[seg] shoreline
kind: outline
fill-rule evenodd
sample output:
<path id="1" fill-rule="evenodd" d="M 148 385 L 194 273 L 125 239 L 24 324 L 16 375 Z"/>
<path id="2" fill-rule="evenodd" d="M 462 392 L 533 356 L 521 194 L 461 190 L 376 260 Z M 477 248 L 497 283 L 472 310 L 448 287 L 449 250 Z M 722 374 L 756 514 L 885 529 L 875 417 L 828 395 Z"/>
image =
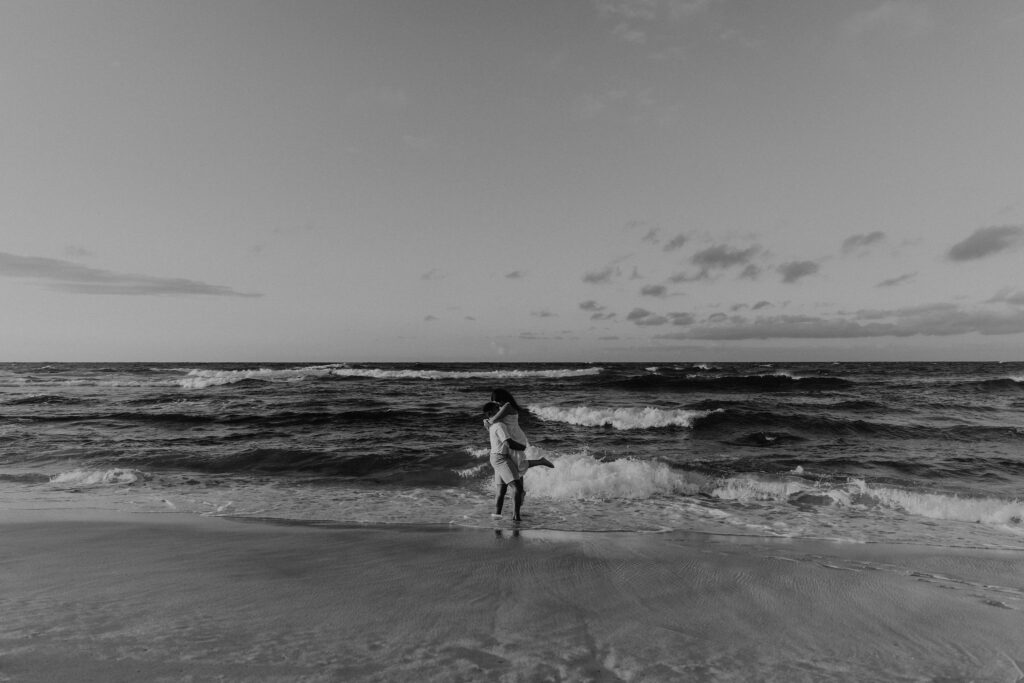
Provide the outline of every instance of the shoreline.
<path id="1" fill-rule="evenodd" d="M 616 680 L 911 680 L 943 678 L 1009 682 L 1024 675 L 1024 585 L 1024 552 L 899 546 L 670 532 L 661 534 L 568 532 L 423 525 L 318 525 L 182 515 L 50 509 L 5 511 L 0 526 L 4 550 L 0 568 L 0 681 L 165 681 Z"/>

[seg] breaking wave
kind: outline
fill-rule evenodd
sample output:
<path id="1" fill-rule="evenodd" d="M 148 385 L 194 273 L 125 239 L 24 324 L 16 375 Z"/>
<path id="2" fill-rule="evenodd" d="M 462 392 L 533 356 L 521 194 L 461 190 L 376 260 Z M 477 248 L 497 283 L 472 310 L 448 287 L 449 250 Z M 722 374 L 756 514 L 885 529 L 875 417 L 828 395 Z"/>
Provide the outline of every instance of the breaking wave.
<path id="1" fill-rule="evenodd" d="M 555 468 L 531 467 L 526 479 L 529 496 L 539 496 L 555 499 L 646 499 L 659 495 L 681 494 L 692 495 L 698 493 L 699 487 L 689 481 L 683 473 L 674 470 L 665 463 L 628 458 L 609 461 L 595 459 L 585 451 L 562 455 L 554 460 Z"/>
<path id="2" fill-rule="evenodd" d="M 520 370 L 466 371 L 436 370 L 411 370 L 355 369 L 349 368 L 332 370 L 331 374 L 338 377 L 350 377 L 380 379 L 424 379 L 428 380 L 443 379 L 522 379 L 535 378 L 556 379 L 599 375 L 603 368 L 594 367 L 582 369 Z"/>

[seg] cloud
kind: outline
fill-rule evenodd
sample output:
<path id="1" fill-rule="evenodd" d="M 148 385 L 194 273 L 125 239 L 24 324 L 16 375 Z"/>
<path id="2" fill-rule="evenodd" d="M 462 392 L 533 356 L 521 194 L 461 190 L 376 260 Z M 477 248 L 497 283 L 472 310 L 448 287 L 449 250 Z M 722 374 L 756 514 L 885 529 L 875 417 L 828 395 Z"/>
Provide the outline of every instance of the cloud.
<path id="1" fill-rule="evenodd" d="M 641 296 L 664 297 L 667 293 L 667 288 L 663 285 L 646 285 L 641 290 Z"/>
<path id="2" fill-rule="evenodd" d="M 671 239 L 664 247 L 664 251 L 668 252 L 677 250 L 686 244 L 688 240 L 687 235 L 679 234 Z"/>
<path id="3" fill-rule="evenodd" d="M 545 335 L 530 331 L 520 333 L 517 337 L 518 339 L 526 341 L 562 340 L 566 337 L 562 335 Z"/>
<path id="4" fill-rule="evenodd" d="M 583 280 L 584 282 L 592 284 L 606 284 L 610 282 L 613 277 L 617 274 L 617 269 L 612 266 L 609 266 L 601 270 L 588 272 L 584 275 Z"/>
<path id="5" fill-rule="evenodd" d="M 740 272 L 739 278 L 744 279 L 749 279 L 753 280 L 758 278 L 761 272 L 761 268 L 754 264 L 749 264 Z"/>
<path id="6" fill-rule="evenodd" d="M 953 246 L 946 255 L 950 261 L 966 261 L 982 258 L 1011 248 L 1018 245 L 1024 236 L 1024 229 L 1020 226 L 995 226 L 978 229 L 967 238 Z"/>
<path id="7" fill-rule="evenodd" d="M 992 308 L 965 309 L 952 304 L 934 304 L 891 310 L 863 310 L 849 315 L 832 318 L 796 315 L 764 316 L 750 320 L 742 317 L 726 318 L 721 313 L 707 322 L 720 324 L 703 324 L 687 331 L 659 336 L 658 338 L 727 341 L 761 339 L 843 339 L 889 337 L 932 336 L 942 337 L 972 333 L 995 335 L 1024 333 L 1024 309 Z"/>
<path id="8" fill-rule="evenodd" d="M 660 239 L 659 234 L 661 229 L 655 228 L 651 228 L 640 241 L 645 242 L 649 242 L 654 244 L 658 243 Z"/>
<path id="9" fill-rule="evenodd" d="M 530 315 L 534 317 L 546 318 L 551 317 L 557 317 L 556 314 L 550 312 L 546 310 L 540 310 L 536 311 L 531 311 Z"/>
<path id="10" fill-rule="evenodd" d="M 890 287 L 903 284 L 909 281 L 915 277 L 917 273 L 909 273 L 893 278 L 885 280 L 877 284 L 876 287 Z"/>
<path id="11" fill-rule="evenodd" d="M 517 270 L 506 274 L 504 277 L 508 279 L 522 279 L 526 274 L 522 271 Z"/>
<path id="12" fill-rule="evenodd" d="M 199 295 L 255 298 L 263 294 L 239 292 L 229 287 L 180 278 L 168 278 L 116 272 L 84 266 L 70 261 L 38 257 L 25 257 L 0 251 L 0 277 L 31 278 L 46 281 L 51 289 L 79 294 L 155 296 L 174 295 Z"/>
<path id="13" fill-rule="evenodd" d="M 673 325 L 682 326 L 691 325 L 696 322 L 695 316 L 692 313 L 678 312 L 676 313 L 668 313 L 667 316 Z"/>
<path id="14" fill-rule="evenodd" d="M 669 277 L 669 281 L 674 283 L 687 282 L 693 282 L 710 279 L 714 270 L 724 270 L 735 266 L 746 265 L 740 277 L 756 278 L 760 272 L 760 268 L 748 262 L 762 250 L 759 246 L 752 246 L 744 249 L 734 248 L 723 244 L 710 247 L 693 254 L 690 259 L 691 263 L 700 267 L 700 272 L 691 275 L 685 272 L 676 273 Z"/>
<path id="15" fill-rule="evenodd" d="M 608 320 L 613 318 L 617 315 L 614 313 L 604 312 L 606 307 L 595 302 L 597 301 L 589 300 L 579 303 L 579 309 L 593 313 L 590 317 L 591 320 Z"/>
<path id="16" fill-rule="evenodd" d="M 779 266 L 777 270 L 782 274 L 784 283 L 792 283 L 802 278 L 816 273 L 820 270 L 820 266 L 816 263 L 812 261 L 793 261 Z"/>
<path id="17" fill-rule="evenodd" d="M 885 234 L 880 231 L 875 231 L 870 233 L 854 235 L 847 238 L 842 244 L 842 249 L 843 253 L 849 253 L 856 250 L 864 248 L 881 241 L 885 239 Z"/>
<path id="18" fill-rule="evenodd" d="M 696 253 L 691 258 L 691 262 L 706 269 L 723 269 L 748 263 L 752 257 L 759 252 L 760 248 L 755 246 L 744 249 L 735 249 L 725 245 L 716 245 Z"/>
<path id="19" fill-rule="evenodd" d="M 654 326 L 663 325 L 668 322 L 668 318 L 656 314 L 642 308 L 634 308 L 627 316 L 627 320 L 632 322 L 637 325 L 646 326 Z"/>
<path id="20" fill-rule="evenodd" d="M 420 279 L 426 281 L 432 281 L 444 279 L 446 277 L 444 273 L 436 269 L 432 269 L 426 272 L 421 275 Z"/>

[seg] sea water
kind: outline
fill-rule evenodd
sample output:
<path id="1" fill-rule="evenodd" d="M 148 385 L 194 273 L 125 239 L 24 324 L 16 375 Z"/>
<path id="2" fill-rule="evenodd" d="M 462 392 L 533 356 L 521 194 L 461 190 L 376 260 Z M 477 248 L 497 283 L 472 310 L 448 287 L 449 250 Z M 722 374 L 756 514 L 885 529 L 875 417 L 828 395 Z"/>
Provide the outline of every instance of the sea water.
<path id="1" fill-rule="evenodd" d="M 531 441 L 531 457 L 548 457 L 555 468 L 531 468 L 526 475 L 525 528 L 648 533 L 675 530 L 741 535 L 1024 550 L 1024 363 L 920 363 L 716 364 L 683 362 L 656 364 L 384 364 L 314 363 L 270 364 L 0 364 L 0 506 L 10 509 L 85 508 L 341 523 L 492 526 L 493 478 L 480 408 L 495 387 L 507 388 L 527 410 L 520 421 Z"/>

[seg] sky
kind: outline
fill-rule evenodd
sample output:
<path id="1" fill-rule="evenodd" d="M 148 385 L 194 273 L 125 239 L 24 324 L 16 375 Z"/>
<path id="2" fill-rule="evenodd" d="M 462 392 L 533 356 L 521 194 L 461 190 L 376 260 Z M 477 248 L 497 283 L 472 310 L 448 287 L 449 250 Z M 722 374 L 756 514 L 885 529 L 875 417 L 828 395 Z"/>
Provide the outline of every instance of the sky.
<path id="1" fill-rule="evenodd" d="M 1024 0 L 357 0 L 278 2 L 254 0 L 0 0 L 0 311 L 0 361 L 392 361 L 599 362 L 1024 360 Z"/>

